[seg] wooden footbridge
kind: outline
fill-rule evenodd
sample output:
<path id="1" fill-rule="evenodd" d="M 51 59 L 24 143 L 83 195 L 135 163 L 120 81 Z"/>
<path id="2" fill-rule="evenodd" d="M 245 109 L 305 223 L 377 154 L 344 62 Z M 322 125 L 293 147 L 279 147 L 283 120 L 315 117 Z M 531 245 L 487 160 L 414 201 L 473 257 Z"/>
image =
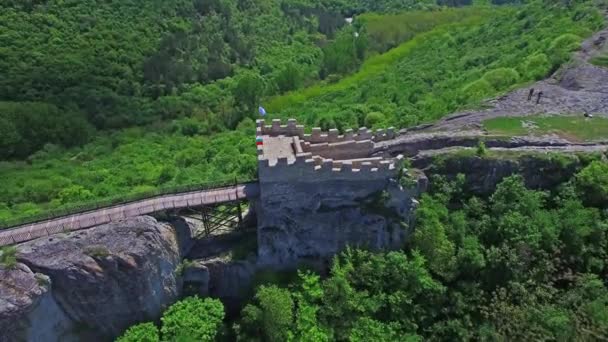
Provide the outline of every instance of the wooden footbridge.
<path id="1" fill-rule="evenodd" d="M 221 186 L 214 188 L 205 188 L 162 194 L 142 199 L 129 201 L 117 204 L 95 208 L 70 214 L 60 215 L 5 229 L 0 231 L 0 246 L 14 244 L 59 233 L 74 231 L 108 223 L 130 217 L 153 214 L 163 212 L 177 212 L 184 210 L 203 213 L 201 218 L 206 233 L 210 233 L 213 226 L 228 225 L 233 219 L 227 217 L 223 219 L 214 218 L 210 213 L 212 208 L 221 204 L 238 203 L 244 200 L 257 198 L 259 194 L 259 186 L 257 181 L 229 186 Z M 239 206 L 231 206 L 238 211 L 224 211 L 228 213 L 234 213 L 236 220 L 240 222 L 242 218 Z"/>

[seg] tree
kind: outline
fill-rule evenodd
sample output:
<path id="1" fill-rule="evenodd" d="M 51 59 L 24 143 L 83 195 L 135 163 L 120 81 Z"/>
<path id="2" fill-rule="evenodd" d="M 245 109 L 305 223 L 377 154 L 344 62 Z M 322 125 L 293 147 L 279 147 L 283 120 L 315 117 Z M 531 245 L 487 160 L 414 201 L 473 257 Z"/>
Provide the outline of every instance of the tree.
<path id="1" fill-rule="evenodd" d="M 16 149 L 21 140 L 22 139 L 15 126 L 12 122 L 5 118 L 0 116 L 0 159 L 4 159 L 13 156 Z"/>
<path id="2" fill-rule="evenodd" d="M 421 203 L 422 205 L 417 211 L 416 218 L 417 222 L 412 244 L 413 248 L 418 249 L 428 262 L 429 268 L 446 279 L 451 279 L 455 270 L 455 245 L 448 239 L 445 226 L 441 219 L 447 217 L 445 208 L 438 202 L 430 196 L 423 196 Z"/>
<path id="3" fill-rule="evenodd" d="M 115 342 L 157 342 L 160 340 L 158 328 L 152 323 L 150 322 L 148 323 L 142 323 L 132 326 L 120 337 Z"/>
<path id="4" fill-rule="evenodd" d="M 265 340 L 273 342 L 276 341 L 286 341 L 291 332 L 293 326 L 294 310 L 294 303 L 288 290 L 273 285 L 269 286 L 261 286 L 257 291 L 255 297 L 255 304 L 250 304 L 245 307 L 243 311 L 243 316 L 241 324 L 241 339 L 248 339 L 263 336 Z"/>
<path id="5" fill-rule="evenodd" d="M 237 104 L 241 107 L 245 117 L 252 115 L 254 111 L 258 106 L 260 97 L 264 92 L 264 81 L 257 73 L 251 72 L 246 72 L 238 78 L 233 94 Z M 234 125 L 241 121 L 239 119 Z"/>
<path id="6" fill-rule="evenodd" d="M 575 178 L 576 187 L 578 191 L 588 204 L 596 206 L 604 206 L 608 204 L 608 162 L 600 161 L 594 161 L 578 173 Z"/>
<path id="7" fill-rule="evenodd" d="M 163 315 L 161 332 L 163 341 L 214 341 L 221 329 L 225 313 L 223 305 L 219 300 L 209 298 L 201 299 L 197 297 L 190 297 L 173 304 Z"/>

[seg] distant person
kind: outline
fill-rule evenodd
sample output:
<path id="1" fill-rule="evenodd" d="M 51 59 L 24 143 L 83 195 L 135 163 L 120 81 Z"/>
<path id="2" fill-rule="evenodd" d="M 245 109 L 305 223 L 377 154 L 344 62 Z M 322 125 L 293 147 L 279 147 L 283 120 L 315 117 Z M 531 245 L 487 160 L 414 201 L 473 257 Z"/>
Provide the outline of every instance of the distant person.
<path id="1" fill-rule="evenodd" d="M 529 90 L 528 101 L 530 101 L 531 100 L 534 94 L 534 90 L 535 92 L 534 88 L 532 88 Z"/>
<path id="2" fill-rule="evenodd" d="M 541 90 L 537 95 L 537 99 L 536 104 L 539 104 L 542 96 L 543 96 L 543 92 Z"/>

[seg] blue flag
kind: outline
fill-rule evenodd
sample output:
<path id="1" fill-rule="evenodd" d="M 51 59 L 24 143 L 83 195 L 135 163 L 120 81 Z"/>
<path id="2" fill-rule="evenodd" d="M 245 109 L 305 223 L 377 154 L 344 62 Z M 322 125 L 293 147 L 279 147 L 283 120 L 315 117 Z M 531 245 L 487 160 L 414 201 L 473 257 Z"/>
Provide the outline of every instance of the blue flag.
<path id="1" fill-rule="evenodd" d="M 261 116 L 265 116 L 266 114 L 266 110 L 262 107 L 260 105 L 259 109 L 259 113 Z"/>

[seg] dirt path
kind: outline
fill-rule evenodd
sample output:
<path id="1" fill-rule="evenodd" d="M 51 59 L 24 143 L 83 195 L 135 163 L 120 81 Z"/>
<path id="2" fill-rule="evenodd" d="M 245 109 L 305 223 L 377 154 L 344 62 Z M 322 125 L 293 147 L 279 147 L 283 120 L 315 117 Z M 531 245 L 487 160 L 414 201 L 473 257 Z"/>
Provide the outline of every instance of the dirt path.
<path id="1" fill-rule="evenodd" d="M 462 112 L 453 114 L 424 129 L 424 131 L 433 130 L 456 130 L 480 128 L 483 121 L 490 118 L 509 116 L 522 116 L 539 114 L 568 115 L 588 113 L 597 116 L 608 117 L 608 69 L 589 64 L 590 59 L 603 52 L 608 52 L 608 28 L 598 32 L 583 42 L 581 50 L 577 52 L 570 63 L 559 70 L 549 78 L 524 88 L 518 89 L 503 96 L 486 102 L 488 109 Z M 539 104 L 536 104 L 536 97 L 531 101 L 527 101 L 528 93 L 530 88 L 534 88 L 536 93 L 542 90 L 543 96 Z"/>
<path id="2" fill-rule="evenodd" d="M 592 145 L 588 146 L 580 145 L 567 145 L 565 146 L 527 146 L 508 148 L 510 147 L 502 147 L 488 148 L 489 151 L 504 152 L 508 151 L 511 152 L 524 152 L 547 153 L 552 153 L 556 152 L 563 153 L 583 153 L 604 152 L 608 151 L 608 146 L 602 145 Z M 465 147 L 450 147 L 441 149 L 420 151 L 418 155 L 414 159 L 456 152 L 457 151 L 468 150 L 472 150 L 475 148 Z"/>

